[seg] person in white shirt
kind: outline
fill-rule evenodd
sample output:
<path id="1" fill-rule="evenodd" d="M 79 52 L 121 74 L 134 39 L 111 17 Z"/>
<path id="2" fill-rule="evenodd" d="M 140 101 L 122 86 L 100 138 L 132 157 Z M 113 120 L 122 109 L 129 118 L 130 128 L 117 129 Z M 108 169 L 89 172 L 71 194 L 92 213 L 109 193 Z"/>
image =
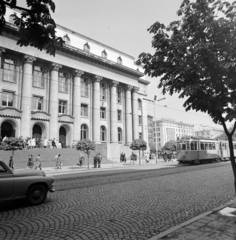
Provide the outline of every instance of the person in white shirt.
<path id="1" fill-rule="evenodd" d="M 48 144 L 48 140 L 45 136 L 44 143 L 44 148 L 47 148 Z"/>

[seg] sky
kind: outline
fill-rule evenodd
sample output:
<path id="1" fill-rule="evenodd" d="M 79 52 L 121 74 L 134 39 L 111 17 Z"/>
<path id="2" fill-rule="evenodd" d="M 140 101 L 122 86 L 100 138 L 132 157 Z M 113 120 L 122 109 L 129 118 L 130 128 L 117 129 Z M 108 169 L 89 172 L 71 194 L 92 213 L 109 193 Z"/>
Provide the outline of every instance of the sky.
<path id="1" fill-rule="evenodd" d="M 70 0 L 66 1 L 60 0 L 54 0 L 56 7 L 55 13 L 52 13 L 52 17 L 57 24 L 61 25 L 114 48 L 130 55 L 137 59 L 140 53 L 145 52 L 153 53 L 155 51 L 151 46 L 152 36 L 147 30 L 151 25 L 158 21 L 167 25 L 171 22 L 178 19 L 177 12 L 183 0 Z M 150 81 L 148 88 L 148 98 L 152 100 L 155 94 L 158 99 L 166 98 L 156 103 L 154 112 L 154 104 L 150 102 L 147 106 L 149 115 L 155 115 L 156 119 L 165 118 L 169 118 L 187 123 L 194 124 L 196 130 L 204 128 L 206 126 L 211 126 L 224 129 L 221 125 L 214 124 L 210 117 L 205 113 L 192 111 L 186 112 L 183 106 L 184 100 L 179 99 L 177 95 L 172 96 L 168 95 L 163 96 L 160 89 L 157 88 L 159 78 L 145 78 Z M 25 0 L 18 0 L 18 5 L 24 6 Z"/>

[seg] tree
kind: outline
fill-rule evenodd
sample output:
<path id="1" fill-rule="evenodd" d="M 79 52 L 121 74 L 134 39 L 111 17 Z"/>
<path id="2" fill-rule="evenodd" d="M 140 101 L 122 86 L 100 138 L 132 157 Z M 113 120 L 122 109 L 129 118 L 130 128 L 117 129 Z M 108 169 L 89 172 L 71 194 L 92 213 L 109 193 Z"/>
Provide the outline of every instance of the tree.
<path id="1" fill-rule="evenodd" d="M 6 23 L 5 19 L 6 9 L 7 6 L 12 9 L 16 9 L 20 10 L 20 17 L 14 14 L 14 24 L 18 27 L 19 37 L 17 44 L 21 46 L 32 46 L 39 49 L 41 51 L 44 49 L 51 55 L 55 56 L 56 47 L 61 46 L 64 42 L 62 38 L 56 36 L 56 24 L 52 18 L 51 19 L 50 10 L 53 12 L 55 11 L 55 3 L 51 0 L 26 0 L 27 6 L 29 8 L 24 8 L 17 6 L 17 0 L 0 0 L 0 33 L 2 33 Z"/>
<path id="2" fill-rule="evenodd" d="M 89 140 L 81 139 L 83 140 L 78 141 L 76 147 L 76 149 L 82 151 L 88 155 L 88 163 L 87 167 L 89 170 L 89 158 L 90 152 L 91 150 L 95 150 L 95 143 L 93 141 Z"/>
<path id="3" fill-rule="evenodd" d="M 223 132 L 223 133 L 217 136 L 216 139 L 218 139 L 227 140 L 228 138 L 225 132 Z M 234 134 L 232 136 L 232 140 L 235 141 L 236 139 L 236 132 L 234 132 Z M 232 125 L 229 129 L 230 133 L 232 131 L 233 127 Z"/>
<path id="4" fill-rule="evenodd" d="M 171 158 L 172 160 L 173 155 L 176 151 L 177 147 L 177 145 L 176 141 L 172 140 L 171 140 L 167 142 L 166 142 L 164 146 L 161 150 L 161 153 L 165 161 L 166 161 L 166 158 L 170 160 Z"/>
<path id="5" fill-rule="evenodd" d="M 22 138 L 19 138 L 12 137 L 8 138 L 0 143 L 0 150 L 11 151 L 12 151 L 12 160 L 14 164 L 14 151 L 18 150 L 22 150 L 24 147 L 24 142 Z"/>
<path id="6" fill-rule="evenodd" d="M 236 165 L 234 157 L 232 139 L 236 126 L 236 80 L 236 19 L 236 3 L 223 2 L 220 0 L 198 0 L 194 2 L 189 0 L 184 0 L 177 12 L 181 19 L 170 23 L 169 26 L 157 22 L 148 29 L 150 33 L 154 34 L 152 45 L 155 50 L 155 54 L 143 53 L 139 55 L 138 63 L 144 64 L 145 73 L 152 77 L 161 77 L 158 87 L 162 89 L 163 94 L 169 93 L 171 95 L 175 93 L 179 94 L 179 98 L 187 98 L 183 105 L 186 111 L 193 110 L 207 113 L 215 123 L 223 125 L 229 143 L 231 163 L 234 175 L 234 185 L 236 193 Z M 226 126 L 226 122 L 233 122 L 233 127 L 230 132 Z"/>
<path id="7" fill-rule="evenodd" d="M 141 150 L 145 150 L 147 149 L 147 145 L 146 141 L 145 141 L 141 139 L 136 139 L 131 143 L 130 148 L 130 149 L 135 150 L 139 150 L 139 164 L 141 164 L 140 151 Z"/>

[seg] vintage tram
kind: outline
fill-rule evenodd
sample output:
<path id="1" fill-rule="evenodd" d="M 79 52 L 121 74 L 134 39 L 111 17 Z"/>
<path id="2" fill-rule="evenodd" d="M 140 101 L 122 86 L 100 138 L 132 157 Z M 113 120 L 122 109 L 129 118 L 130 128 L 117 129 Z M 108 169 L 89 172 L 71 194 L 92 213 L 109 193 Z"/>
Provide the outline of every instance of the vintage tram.
<path id="1" fill-rule="evenodd" d="M 209 163 L 217 161 L 223 161 L 230 160 L 230 154 L 228 142 L 227 140 L 218 140 L 210 139 L 196 138 L 190 137 L 192 138 L 181 138 L 183 139 L 177 141 L 177 161 L 179 161 L 179 163 L 187 163 L 191 164 L 204 163 Z M 235 155 L 236 153 L 236 142 L 233 142 L 234 152 Z"/>

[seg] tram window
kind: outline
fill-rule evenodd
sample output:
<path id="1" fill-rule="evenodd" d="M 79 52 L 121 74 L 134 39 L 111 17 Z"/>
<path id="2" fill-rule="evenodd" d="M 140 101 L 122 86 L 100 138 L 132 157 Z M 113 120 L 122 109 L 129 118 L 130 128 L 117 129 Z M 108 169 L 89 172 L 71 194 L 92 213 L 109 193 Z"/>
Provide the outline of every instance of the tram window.
<path id="1" fill-rule="evenodd" d="M 197 150 L 197 143 L 195 142 L 191 142 L 191 150 Z"/>
<path id="2" fill-rule="evenodd" d="M 205 143 L 205 150 L 209 150 L 209 144 L 207 143 Z"/>
<path id="3" fill-rule="evenodd" d="M 177 143 L 177 150 L 181 150 L 181 144 L 179 143 Z"/>
<path id="4" fill-rule="evenodd" d="M 215 150 L 216 148 L 215 142 L 213 143 L 212 144 L 212 149 Z"/>
<path id="5" fill-rule="evenodd" d="M 200 150 L 205 150 L 205 145 L 202 141 L 200 144 Z"/>
<path id="6" fill-rule="evenodd" d="M 182 150 L 186 150 L 186 144 L 182 144 Z"/>
<path id="7" fill-rule="evenodd" d="M 186 150 L 190 150 L 190 147 L 189 142 L 186 142 Z"/>
<path id="8" fill-rule="evenodd" d="M 209 150 L 212 150 L 212 143 L 209 143 Z"/>

